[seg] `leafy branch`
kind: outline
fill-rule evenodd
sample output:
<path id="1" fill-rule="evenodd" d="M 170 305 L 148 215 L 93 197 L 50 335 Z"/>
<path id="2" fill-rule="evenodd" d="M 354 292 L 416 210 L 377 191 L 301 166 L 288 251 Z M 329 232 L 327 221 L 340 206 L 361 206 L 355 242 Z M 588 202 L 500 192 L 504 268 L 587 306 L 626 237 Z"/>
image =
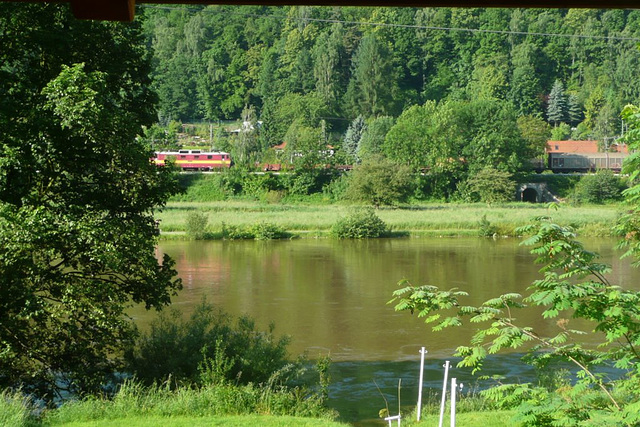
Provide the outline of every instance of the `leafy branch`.
<path id="1" fill-rule="evenodd" d="M 457 366 L 473 368 L 474 373 L 480 370 L 486 357 L 506 349 L 526 349 L 527 359 L 536 366 L 544 366 L 548 361 L 557 359 L 570 362 L 578 368 L 576 387 L 590 388 L 594 386 L 604 394 L 609 404 L 591 402 L 594 411 L 603 411 L 603 406 L 618 414 L 626 414 L 625 407 L 639 392 L 635 390 L 621 398 L 614 394 L 611 382 L 606 382 L 595 368 L 604 365 L 612 365 L 627 372 L 627 380 L 636 381 L 640 371 L 640 360 L 637 347 L 640 343 L 640 293 L 623 289 L 610 283 L 606 277 L 611 267 L 597 262 L 598 254 L 587 250 L 576 239 L 573 228 L 550 223 L 549 218 L 537 218 L 533 224 L 520 228 L 518 232 L 532 234 L 521 243 L 532 247 L 531 253 L 537 256 L 536 263 L 541 264 L 542 278 L 531 283 L 526 297 L 511 292 L 491 299 L 476 307 L 463 305 L 459 300 L 468 293 L 455 289 L 445 291 L 430 285 L 416 287 L 402 279 L 390 302 L 395 304 L 395 310 L 416 313 L 437 332 L 451 326 L 462 326 L 465 318 L 471 323 L 484 324 L 471 338 L 470 345 L 457 347 L 456 356 L 463 357 Z M 556 325 L 559 329 L 555 336 L 545 337 L 538 333 L 533 326 L 517 325 L 515 311 L 532 306 L 544 307 L 542 315 L 545 319 L 557 318 Z M 568 329 L 569 319 L 581 319 L 593 325 L 593 332 L 604 333 L 597 349 L 586 349 L 578 342 L 570 342 L 571 338 L 584 335 L 583 331 Z M 630 424 L 626 418 L 623 424 Z"/>

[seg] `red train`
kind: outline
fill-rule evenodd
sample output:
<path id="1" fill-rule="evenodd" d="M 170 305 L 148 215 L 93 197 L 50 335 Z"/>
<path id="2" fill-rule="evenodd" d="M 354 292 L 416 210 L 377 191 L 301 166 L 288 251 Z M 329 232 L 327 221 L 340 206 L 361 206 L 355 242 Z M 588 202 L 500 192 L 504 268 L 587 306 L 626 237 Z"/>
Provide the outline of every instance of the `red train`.
<path id="1" fill-rule="evenodd" d="M 231 167 L 232 163 L 230 154 L 225 152 L 208 152 L 200 150 L 180 150 L 176 152 L 156 152 L 153 161 L 157 166 L 164 166 L 166 162 L 170 162 L 176 165 L 184 171 L 205 171 L 218 170 Z"/>

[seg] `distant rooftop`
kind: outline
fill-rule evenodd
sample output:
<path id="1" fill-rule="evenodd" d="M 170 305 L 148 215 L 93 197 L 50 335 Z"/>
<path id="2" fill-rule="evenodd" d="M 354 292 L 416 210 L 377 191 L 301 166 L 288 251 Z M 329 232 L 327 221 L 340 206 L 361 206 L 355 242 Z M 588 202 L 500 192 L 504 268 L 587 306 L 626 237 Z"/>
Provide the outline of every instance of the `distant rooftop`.
<path id="1" fill-rule="evenodd" d="M 547 146 L 546 153 L 596 153 L 601 152 L 597 141 L 593 140 L 578 141 L 572 140 L 566 141 L 547 141 Z M 617 152 L 628 153 L 628 149 L 626 145 L 622 144 L 612 144 L 609 151 Z"/>

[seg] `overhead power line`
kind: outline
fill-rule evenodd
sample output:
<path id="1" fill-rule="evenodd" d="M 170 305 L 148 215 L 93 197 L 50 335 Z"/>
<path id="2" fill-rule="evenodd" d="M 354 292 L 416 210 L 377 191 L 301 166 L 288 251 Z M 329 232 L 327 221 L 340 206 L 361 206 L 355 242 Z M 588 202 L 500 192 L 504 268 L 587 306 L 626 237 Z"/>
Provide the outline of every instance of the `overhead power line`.
<path id="1" fill-rule="evenodd" d="M 640 37 L 610 36 L 589 35 L 536 32 L 497 30 L 452 27 L 402 24 L 371 22 L 350 21 L 335 19 L 305 18 L 296 18 L 299 20 L 310 22 L 316 22 L 334 24 L 341 24 L 359 26 L 382 27 L 402 28 L 407 29 L 461 32 L 494 34 L 505 35 L 517 35 L 543 37 L 556 37 L 586 39 L 603 40 L 640 42 Z M 158 6 L 146 4 L 139 6 L 143 8 L 166 10 L 185 10 L 216 14 L 217 13 L 223 13 L 226 15 L 232 15 L 257 18 L 265 18 L 281 20 L 292 19 L 289 17 L 272 15 L 230 12 L 228 10 L 220 11 L 212 8 L 202 9 L 184 7 Z"/>

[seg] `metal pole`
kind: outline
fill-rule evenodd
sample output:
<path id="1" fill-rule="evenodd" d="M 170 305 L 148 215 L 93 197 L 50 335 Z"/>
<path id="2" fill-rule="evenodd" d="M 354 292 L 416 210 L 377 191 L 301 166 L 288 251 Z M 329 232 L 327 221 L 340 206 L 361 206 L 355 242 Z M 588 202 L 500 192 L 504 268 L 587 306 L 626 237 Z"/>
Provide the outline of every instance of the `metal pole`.
<path id="1" fill-rule="evenodd" d="M 444 377 L 442 394 L 441 401 L 440 412 L 439 427 L 443 427 L 443 420 L 445 408 L 446 398 L 446 392 L 448 376 L 448 372 L 450 367 L 450 362 L 446 361 L 444 366 L 445 370 Z"/>
<path id="2" fill-rule="evenodd" d="M 419 378 L 419 383 L 417 411 L 417 421 L 420 421 L 421 417 L 422 397 L 423 383 L 424 363 L 425 355 L 427 352 L 423 346 L 420 351 L 421 355 L 420 371 Z"/>
<path id="3" fill-rule="evenodd" d="M 450 425 L 451 427 L 455 427 L 456 425 L 456 393 L 457 389 L 456 378 L 452 378 L 451 383 L 451 402 L 450 421 Z"/>

